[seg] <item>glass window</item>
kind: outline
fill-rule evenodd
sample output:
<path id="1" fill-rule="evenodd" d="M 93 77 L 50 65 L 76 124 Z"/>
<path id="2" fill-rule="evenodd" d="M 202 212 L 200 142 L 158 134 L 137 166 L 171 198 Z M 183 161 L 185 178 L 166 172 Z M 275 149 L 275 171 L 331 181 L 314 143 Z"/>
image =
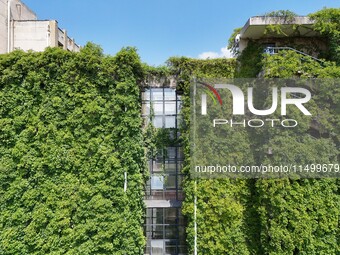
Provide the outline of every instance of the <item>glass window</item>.
<path id="1" fill-rule="evenodd" d="M 175 128 L 176 126 L 176 117 L 174 116 L 165 116 L 165 128 Z"/>
<path id="2" fill-rule="evenodd" d="M 166 150 L 166 156 L 165 154 L 166 158 L 172 159 L 175 159 L 176 155 L 176 147 L 168 147 Z"/>
<path id="3" fill-rule="evenodd" d="M 153 102 L 153 106 L 154 114 L 157 115 L 162 115 L 164 114 L 163 109 L 163 103 L 155 102 L 154 104 Z"/>
<path id="4" fill-rule="evenodd" d="M 152 171 L 154 172 L 156 172 L 160 173 L 158 172 L 163 172 L 163 164 L 164 163 L 160 162 L 153 161 L 153 166 Z"/>
<path id="5" fill-rule="evenodd" d="M 168 239 L 176 239 L 177 237 L 177 226 L 175 225 L 169 225 L 167 226 L 166 224 L 165 229 L 165 238 Z"/>
<path id="6" fill-rule="evenodd" d="M 165 183 L 166 190 L 167 189 L 175 189 L 176 187 L 176 175 L 169 175 L 171 176 L 166 176 Z"/>
<path id="7" fill-rule="evenodd" d="M 175 162 L 167 161 L 166 161 L 164 165 L 164 172 L 167 173 L 176 173 L 176 164 Z"/>
<path id="8" fill-rule="evenodd" d="M 185 243 L 184 221 L 180 208 L 148 208 L 145 229 L 146 235 L 148 239 L 146 251 L 152 254 L 177 254 L 182 253 L 186 254 Z M 172 200 L 177 199 L 182 200 L 182 192 L 179 186 L 182 182 L 182 175 L 178 176 L 176 170 L 182 169 L 182 161 L 177 160 L 183 158 L 182 148 L 170 147 L 157 152 L 154 158 L 150 160 L 149 166 L 151 175 L 146 187 L 146 198 L 155 200 L 160 199 Z M 152 122 L 155 128 L 168 128 L 169 135 L 173 140 L 177 139 L 180 135 L 179 131 L 176 127 L 179 123 L 181 117 L 177 115 L 181 107 L 181 96 L 176 94 L 176 90 L 169 88 L 152 88 L 142 93 L 142 110 L 143 116 L 149 116 L 153 113 Z"/>
<path id="9" fill-rule="evenodd" d="M 180 226 L 178 227 L 179 233 L 179 240 L 183 240 L 181 239 L 185 240 L 185 235 L 186 231 L 185 233 L 185 227 L 184 226 Z"/>
<path id="10" fill-rule="evenodd" d="M 149 121 L 150 121 L 148 116 L 144 116 L 142 117 L 143 119 L 143 123 L 146 127 L 149 123 Z"/>
<path id="11" fill-rule="evenodd" d="M 183 161 L 178 161 L 178 173 L 180 173 L 183 168 Z"/>
<path id="12" fill-rule="evenodd" d="M 151 177 L 151 189 L 154 190 L 159 190 L 163 189 L 164 183 L 164 177 L 159 175 L 154 175 L 152 176 Z"/>
<path id="13" fill-rule="evenodd" d="M 155 255 L 162 255 L 164 254 L 163 250 L 164 252 L 164 241 L 162 240 L 151 240 L 151 246 L 152 254 Z"/>
<path id="14" fill-rule="evenodd" d="M 164 88 L 164 100 L 168 101 L 172 100 L 176 100 L 176 91 L 174 89 L 168 88 Z"/>
<path id="15" fill-rule="evenodd" d="M 178 225 L 180 226 L 179 229 L 180 231 L 182 230 L 181 227 L 184 226 L 185 226 L 185 220 L 183 215 L 179 214 L 178 221 Z M 182 232 L 184 233 L 180 232 L 180 235 L 181 236 L 183 234 L 184 237 L 185 233 L 185 228 L 183 227 L 184 232 Z M 184 241 L 183 243 L 185 243 Z M 185 241 L 185 238 L 184 239 Z"/>
<path id="16" fill-rule="evenodd" d="M 166 253 L 167 254 L 178 254 L 177 251 L 177 246 L 175 245 L 169 245 L 165 247 Z"/>
<path id="17" fill-rule="evenodd" d="M 153 97 L 151 97 L 153 101 L 163 101 L 163 89 L 161 88 L 154 88 L 151 90 L 152 96 Z"/>
<path id="18" fill-rule="evenodd" d="M 168 209 L 164 210 L 165 215 L 164 216 L 164 223 L 167 224 L 177 224 L 177 213 L 178 209 L 176 208 L 166 208 Z"/>
<path id="19" fill-rule="evenodd" d="M 153 221 L 154 224 L 163 224 L 163 208 L 154 208 L 153 217 L 155 217 Z"/>
<path id="20" fill-rule="evenodd" d="M 163 232 L 163 225 L 153 225 L 153 234 L 152 232 L 153 239 L 162 239 L 164 238 L 163 235 L 164 237 Z"/>
<path id="21" fill-rule="evenodd" d="M 155 116 L 153 119 L 153 124 L 155 128 L 162 128 L 163 126 L 163 117 L 161 116 Z"/>
<path id="22" fill-rule="evenodd" d="M 169 240 L 171 241 L 166 241 L 165 244 L 166 253 L 169 254 L 180 254 L 177 252 L 177 248 L 178 242 L 174 240 Z"/>
<path id="23" fill-rule="evenodd" d="M 177 181 L 178 183 L 178 189 L 182 189 L 182 187 L 183 175 L 178 175 Z"/>
<path id="24" fill-rule="evenodd" d="M 165 102 L 165 114 L 169 114 L 168 115 L 172 114 L 176 114 L 176 102 Z"/>

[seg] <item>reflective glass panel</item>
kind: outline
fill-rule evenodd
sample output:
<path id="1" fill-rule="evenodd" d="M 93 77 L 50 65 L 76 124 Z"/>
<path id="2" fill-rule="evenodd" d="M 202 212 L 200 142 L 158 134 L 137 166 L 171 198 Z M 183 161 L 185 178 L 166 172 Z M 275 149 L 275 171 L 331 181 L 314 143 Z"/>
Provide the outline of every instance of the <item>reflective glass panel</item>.
<path id="1" fill-rule="evenodd" d="M 152 177 L 151 175 L 151 189 L 154 190 L 158 190 L 163 189 L 164 181 L 164 177 L 162 176 L 157 175 L 153 175 Z"/>

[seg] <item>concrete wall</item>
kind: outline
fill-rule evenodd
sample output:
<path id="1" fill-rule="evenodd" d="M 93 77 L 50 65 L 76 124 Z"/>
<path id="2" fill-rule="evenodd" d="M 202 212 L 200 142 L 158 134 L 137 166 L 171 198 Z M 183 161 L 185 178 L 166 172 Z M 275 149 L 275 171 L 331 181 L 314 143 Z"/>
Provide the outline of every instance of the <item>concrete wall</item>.
<path id="1" fill-rule="evenodd" d="M 14 21 L 14 31 L 13 50 L 17 49 L 21 49 L 25 51 L 31 50 L 36 51 L 42 51 L 50 45 L 50 38 L 49 21 Z"/>
<path id="2" fill-rule="evenodd" d="M 0 54 L 3 53 L 7 53 L 8 41 L 8 0 L 0 0 Z M 19 0 L 11 0 L 10 4 L 11 8 L 11 20 L 36 20 L 37 18 L 36 14 L 27 7 L 24 3 Z M 12 22 L 10 27 L 11 39 L 13 39 L 13 22 Z M 12 47 L 14 45 L 11 45 L 11 49 Z"/>
<path id="3" fill-rule="evenodd" d="M 10 19 L 17 20 L 37 20 L 37 17 L 35 13 L 27 7 L 24 3 L 19 0 L 11 0 L 11 12 L 12 18 Z"/>
<path id="4" fill-rule="evenodd" d="M 66 31 L 58 28 L 57 21 L 53 20 L 38 21 L 36 14 L 27 7 L 24 3 L 19 0 L 10 0 L 11 13 L 10 36 L 10 51 L 17 49 L 38 51 L 42 51 L 47 47 L 55 47 L 62 46 L 65 50 L 76 51 L 80 51 L 80 46 L 75 43 L 74 40 L 68 37 Z M 8 0 L 0 0 L 0 54 L 8 52 Z"/>
<path id="5" fill-rule="evenodd" d="M 0 53 L 5 53 L 7 50 L 7 0 L 0 0 Z"/>
<path id="6" fill-rule="evenodd" d="M 62 47 L 66 50 L 79 52 L 80 48 L 71 38 L 68 37 L 66 32 L 58 28 L 58 24 L 56 20 L 44 21 L 37 21 L 14 21 L 13 24 L 13 50 L 20 49 L 26 51 L 30 50 L 37 51 L 44 51 L 46 47 Z"/>

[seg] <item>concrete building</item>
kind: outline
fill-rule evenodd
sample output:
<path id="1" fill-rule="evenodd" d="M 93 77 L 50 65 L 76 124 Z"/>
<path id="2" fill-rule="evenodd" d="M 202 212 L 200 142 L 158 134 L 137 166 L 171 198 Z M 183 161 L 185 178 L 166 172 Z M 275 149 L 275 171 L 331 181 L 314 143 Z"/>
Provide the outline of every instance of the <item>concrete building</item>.
<path id="1" fill-rule="evenodd" d="M 254 41 L 259 43 L 266 47 L 272 48 L 289 47 L 300 51 L 312 56 L 317 57 L 322 52 L 327 50 L 327 43 L 326 39 L 313 29 L 314 21 L 307 16 L 283 17 L 255 16 L 248 19 L 248 20 L 241 30 L 235 42 L 239 52 L 242 52 L 247 46 L 250 41 Z"/>
<path id="2" fill-rule="evenodd" d="M 181 144 L 173 143 L 153 158 L 149 159 L 150 178 L 146 186 L 146 193 L 145 202 L 147 209 L 145 223 L 145 233 L 147 240 L 147 244 L 144 255 L 183 255 L 188 254 L 185 231 L 186 222 L 182 214 L 181 206 L 185 195 L 182 189 L 182 184 L 183 175 L 182 170 L 184 158 Z M 281 49 L 287 49 L 294 50 L 304 55 L 310 54 L 316 56 L 323 50 L 327 50 L 327 42 L 313 28 L 313 22 L 307 17 L 295 17 L 289 20 L 279 17 L 252 17 L 247 22 L 236 39 L 239 51 L 243 51 L 251 40 L 263 45 L 265 49 L 271 50 L 270 54 L 275 53 Z M 175 78 L 162 78 L 151 78 L 144 87 L 142 94 L 142 115 L 146 121 L 152 121 L 154 127 L 166 130 L 164 134 L 169 135 L 171 139 L 178 140 L 179 134 L 181 103 L 181 91 L 177 91 Z M 270 29 L 274 25 L 282 34 L 276 33 Z"/>
<path id="3" fill-rule="evenodd" d="M 36 14 L 31 10 L 22 2 L 19 0 L 0 0 L 0 54 L 7 53 L 17 49 L 20 49 L 26 51 L 30 50 L 37 51 L 42 51 L 47 47 L 62 47 L 63 49 L 76 52 L 80 50 L 80 46 L 76 44 L 74 40 L 68 37 L 66 30 L 60 29 L 56 20 L 38 20 Z"/>

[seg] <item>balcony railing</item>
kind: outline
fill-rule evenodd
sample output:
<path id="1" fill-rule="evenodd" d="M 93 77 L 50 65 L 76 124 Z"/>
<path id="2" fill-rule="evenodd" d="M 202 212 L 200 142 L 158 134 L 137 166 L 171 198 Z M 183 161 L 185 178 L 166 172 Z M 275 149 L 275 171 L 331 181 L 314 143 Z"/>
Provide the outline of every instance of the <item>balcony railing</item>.
<path id="1" fill-rule="evenodd" d="M 272 55 L 279 53 L 279 51 L 286 50 L 294 51 L 295 52 L 304 56 L 307 56 L 318 62 L 323 63 L 324 61 L 310 55 L 303 52 L 290 47 L 267 47 L 264 49 L 264 53 L 266 53 Z"/>

